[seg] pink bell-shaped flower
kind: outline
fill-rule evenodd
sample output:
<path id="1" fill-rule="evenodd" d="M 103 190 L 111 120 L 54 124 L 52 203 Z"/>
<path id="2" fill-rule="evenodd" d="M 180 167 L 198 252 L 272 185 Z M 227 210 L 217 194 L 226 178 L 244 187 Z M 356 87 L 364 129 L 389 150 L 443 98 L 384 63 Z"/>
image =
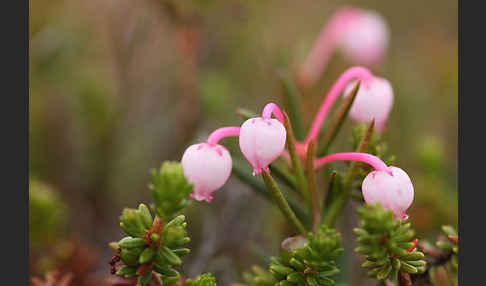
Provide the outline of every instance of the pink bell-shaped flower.
<path id="1" fill-rule="evenodd" d="M 232 160 L 230 154 L 225 147 L 218 144 L 199 143 L 189 146 L 184 153 L 181 161 L 183 169 L 184 175 L 188 181 L 194 185 L 194 188 L 191 197 L 199 201 L 205 200 L 209 203 L 212 199 L 211 194 L 223 186 L 230 176 L 232 168 Z"/>
<path id="2" fill-rule="evenodd" d="M 414 189 L 408 174 L 398 167 L 391 166 L 387 168 L 389 172 L 383 171 L 373 171 L 366 176 L 362 184 L 362 193 L 365 201 L 369 204 L 381 203 L 385 209 L 392 210 L 395 217 L 402 219 L 407 219 L 406 210 L 409 208 L 413 201 L 414 195 Z"/>
<path id="3" fill-rule="evenodd" d="M 375 119 L 377 131 L 381 132 L 385 127 L 386 121 L 393 104 L 393 90 L 390 83 L 386 79 L 375 77 L 367 82 L 362 83 L 352 106 L 349 112 L 350 117 L 357 122 L 365 122 L 367 123 Z M 355 85 L 353 82 L 344 90 L 344 96 L 347 97 L 350 93 Z"/>
<path id="4" fill-rule="evenodd" d="M 389 42 L 389 29 L 383 17 L 377 13 L 372 11 L 360 10 L 360 12 L 355 16 L 350 19 L 346 26 L 346 30 L 342 34 L 339 41 L 341 50 L 347 58 L 356 64 L 371 65 L 380 63 L 387 49 Z"/>
<path id="5" fill-rule="evenodd" d="M 243 123 L 240 130 L 239 141 L 240 148 L 243 154 L 252 166 L 254 169 L 254 174 L 260 174 L 262 171 L 267 169 L 269 164 L 281 155 L 284 149 L 286 140 L 286 130 L 282 123 L 275 119 L 258 117 L 256 118 L 250 118 Z"/>

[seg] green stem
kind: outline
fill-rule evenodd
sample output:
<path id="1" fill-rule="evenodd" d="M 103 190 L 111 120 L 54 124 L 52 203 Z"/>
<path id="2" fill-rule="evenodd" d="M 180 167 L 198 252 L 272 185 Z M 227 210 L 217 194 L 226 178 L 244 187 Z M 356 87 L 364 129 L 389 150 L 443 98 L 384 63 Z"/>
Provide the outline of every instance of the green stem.
<path id="1" fill-rule="evenodd" d="M 298 192 L 299 188 L 298 189 L 297 183 L 295 177 L 283 168 L 274 162 L 268 167 L 278 180 L 279 179 L 292 190 L 296 192 Z"/>
<path id="2" fill-rule="evenodd" d="M 233 160 L 233 167 L 232 172 L 243 182 L 250 186 L 252 190 L 263 197 L 269 201 L 272 201 L 272 195 L 265 186 L 263 182 L 256 177 L 252 175 L 248 168 L 243 167 L 239 160 Z M 292 210 L 294 211 L 298 218 L 306 223 L 310 223 L 310 219 L 308 214 L 302 206 L 298 202 L 294 197 L 290 196 L 290 194 L 286 194 L 286 198 Z"/>
<path id="3" fill-rule="evenodd" d="M 308 188 L 305 174 L 303 170 L 302 164 L 296 149 L 294 133 L 293 132 L 292 126 L 286 113 L 284 111 L 284 125 L 286 129 L 287 135 L 286 134 L 287 146 L 290 154 L 292 165 L 300 191 L 304 199 L 307 201 L 309 201 L 307 188 Z"/>
<path id="4" fill-rule="evenodd" d="M 324 133 L 320 133 L 324 135 L 322 135 L 322 139 L 319 140 L 323 143 L 319 149 L 318 148 L 317 155 L 322 156 L 326 154 L 329 148 L 334 141 L 344 122 L 355 99 L 359 89 L 360 80 L 353 89 L 350 95 L 344 99 L 342 101 L 337 110 L 334 114 L 331 121 L 329 129 Z"/>
<path id="5" fill-rule="evenodd" d="M 349 168 L 343 184 L 343 192 L 333 201 L 329 207 L 323 220 L 323 223 L 331 227 L 335 224 L 337 217 L 349 200 L 351 196 L 351 189 L 354 178 L 358 171 L 359 166 L 359 162 L 352 162 Z M 356 151 L 357 152 L 366 152 L 367 150 L 373 133 L 375 121 L 373 120 L 370 124 L 365 135 L 361 141 Z"/>
<path id="6" fill-rule="evenodd" d="M 317 191 L 315 169 L 314 165 L 315 145 L 316 145 L 314 141 L 311 141 L 308 146 L 307 155 L 306 166 L 308 186 L 310 202 L 312 211 L 313 219 L 313 223 L 312 227 L 313 231 L 317 231 L 320 224 L 321 218 L 321 214 L 318 196 Z"/>
<path id="7" fill-rule="evenodd" d="M 275 202 L 289 222 L 301 233 L 306 236 L 307 232 L 305 228 L 290 207 L 287 201 L 280 190 L 276 182 L 267 171 L 262 172 L 264 181 L 267 187 L 270 191 Z"/>
<path id="8" fill-rule="evenodd" d="M 338 173 L 335 171 L 334 171 L 330 173 L 327 190 L 327 193 L 323 195 L 322 208 L 321 212 L 324 213 L 325 209 L 328 205 L 331 200 L 332 196 L 334 192 L 336 177 Z"/>

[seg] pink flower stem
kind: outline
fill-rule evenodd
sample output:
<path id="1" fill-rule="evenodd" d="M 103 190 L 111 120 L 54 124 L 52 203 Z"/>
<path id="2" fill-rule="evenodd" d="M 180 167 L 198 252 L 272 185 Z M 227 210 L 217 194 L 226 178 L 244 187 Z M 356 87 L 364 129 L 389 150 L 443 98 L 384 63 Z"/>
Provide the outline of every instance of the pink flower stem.
<path id="1" fill-rule="evenodd" d="M 334 50 L 337 46 L 340 34 L 341 34 L 345 31 L 348 24 L 351 20 L 359 14 L 359 9 L 349 7 L 345 7 L 335 12 L 329 21 L 328 24 L 323 27 L 310 53 L 300 68 L 299 75 L 301 82 L 306 86 L 313 85 L 319 78 L 325 69 Z"/>
<path id="2" fill-rule="evenodd" d="M 368 82 L 373 78 L 373 75 L 367 68 L 357 66 L 349 69 L 344 72 L 335 83 L 323 101 L 319 110 L 315 118 L 304 144 L 306 147 L 309 143 L 309 142 L 317 138 L 319 131 L 322 126 L 331 107 L 342 91 L 351 80 L 356 79 L 361 80 L 364 86 Z"/>
<path id="3" fill-rule="evenodd" d="M 211 134 L 210 134 L 207 140 L 207 144 L 213 145 L 217 144 L 220 140 L 226 137 L 235 136 L 239 136 L 240 132 L 240 127 L 225 127 L 214 130 Z"/>
<path id="4" fill-rule="evenodd" d="M 377 171 L 384 171 L 388 173 L 393 176 L 391 171 L 389 170 L 387 166 L 382 160 L 377 157 L 370 154 L 357 152 L 347 152 L 343 153 L 337 153 L 322 157 L 314 161 L 314 165 L 316 169 L 328 163 L 335 161 L 357 161 L 366 163 L 370 165 Z"/>
<path id="5" fill-rule="evenodd" d="M 271 117 L 272 112 L 278 120 L 279 120 L 282 124 L 284 120 L 283 115 L 281 111 L 277 105 L 273 103 L 268 103 L 264 108 L 263 112 L 262 113 L 262 118 L 265 119 L 270 119 Z"/>

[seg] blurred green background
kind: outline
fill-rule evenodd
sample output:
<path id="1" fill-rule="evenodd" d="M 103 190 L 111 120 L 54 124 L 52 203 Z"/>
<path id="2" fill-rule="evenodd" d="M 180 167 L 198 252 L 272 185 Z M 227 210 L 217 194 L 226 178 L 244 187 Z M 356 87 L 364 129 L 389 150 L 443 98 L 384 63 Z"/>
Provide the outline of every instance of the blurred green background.
<path id="1" fill-rule="evenodd" d="M 304 59 L 320 30 L 332 13 L 346 3 L 377 11 L 385 17 L 391 30 L 391 41 L 384 65 L 372 71 L 388 79 L 394 86 L 395 102 L 383 137 L 399 166 L 408 172 L 414 184 L 416 200 L 408 213 L 420 237 L 433 238 L 440 230 L 440 224 L 457 224 L 457 166 L 458 48 L 457 1 L 445 0 L 418 1 L 283 1 L 183 0 L 173 1 L 151 0 L 88 0 L 78 1 L 38 0 L 30 2 L 30 178 L 41 189 L 50 188 L 58 205 L 34 207 L 31 194 L 31 215 L 51 215 L 49 209 L 62 209 L 63 219 L 51 219 L 52 223 L 38 223 L 30 218 L 31 246 L 33 273 L 43 272 L 56 264 L 37 264 L 38 257 L 49 256 L 58 245 L 51 235 L 42 236 L 43 231 L 58 235 L 60 240 L 76 237 L 100 257 L 94 262 L 92 271 L 108 274 L 108 261 L 112 254 L 106 243 L 121 236 L 118 219 L 123 207 L 135 207 L 141 202 L 152 202 L 147 186 L 150 181 L 149 169 L 160 167 L 162 160 L 179 160 L 188 144 L 204 140 L 211 130 L 221 126 L 242 124 L 242 120 L 234 111 L 241 106 L 258 112 L 269 100 L 283 105 L 278 76 L 279 70 L 295 68 Z M 221 286 L 240 280 L 240 274 L 252 264 L 264 263 L 266 255 L 275 254 L 285 232 L 279 211 L 233 177 L 216 194 L 213 203 L 194 203 L 187 211 L 193 251 L 185 260 L 184 271 L 190 276 L 212 270 Z M 302 100 L 305 123 L 310 123 L 325 93 L 340 74 L 352 65 L 336 52 L 317 87 Z M 349 151 L 352 123 L 347 121 L 332 151 Z M 359 285 L 360 278 L 350 278 L 350 268 L 340 278 L 344 282 Z M 343 234 L 353 240 L 352 226 L 342 222 Z M 225 139 L 224 143 L 235 144 L 235 139 Z"/>

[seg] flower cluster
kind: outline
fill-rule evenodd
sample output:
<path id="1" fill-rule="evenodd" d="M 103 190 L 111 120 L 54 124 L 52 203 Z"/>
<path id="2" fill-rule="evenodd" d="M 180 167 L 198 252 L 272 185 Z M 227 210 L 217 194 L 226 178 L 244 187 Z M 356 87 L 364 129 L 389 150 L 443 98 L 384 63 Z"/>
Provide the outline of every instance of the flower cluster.
<path id="1" fill-rule="evenodd" d="M 285 115 L 276 104 L 270 103 L 265 106 L 261 116 L 247 119 L 240 127 L 226 127 L 220 128 L 211 133 L 206 142 L 192 145 L 184 152 L 181 163 L 187 180 L 195 186 L 191 197 L 197 200 L 212 201 L 212 194 L 224 185 L 232 172 L 232 157 L 226 148 L 218 143 L 220 139 L 231 136 L 238 136 L 240 149 L 244 156 L 253 168 L 253 174 L 257 175 L 263 172 L 269 172 L 268 166 L 281 155 L 288 158 L 289 154 L 285 149 L 288 133 L 283 123 Z M 345 89 L 355 80 L 361 81 L 360 86 L 349 115 L 358 122 L 368 122 L 375 120 L 378 131 L 382 131 L 392 104 L 393 96 L 390 84 L 384 79 L 375 76 L 367 69 L 363 67 L 353 67 L 344 72 L 333 86 L 321 105 L 307 136 L 303 142 L 295 141 L 296 149 L 300 157 L 305 159 L 309 144 L 317 139 L 321 128 L 333 104 L 342 92 L 346 96 L 351 92 Z M 385 208 L 393 210 L 396 217 L 406 219 L 405 212 L 413 201 L 413 186 L 409 177 L 402 169 L 393 166 L 389 167 L 377 157 L 366 153 L 350 152 L 352 153 L 338 153 L 315 159 L 314 167 L 318 168 L 330 162 L 341 160 L 364 162 L 374 167 L 375 171 L 369 173 L 363 182 L 362 189 L 364 198 L 367 203 L 381 203 Z"/>
<path id="2" fill-rule="evenodd" d="M 393 89 L 389 81 L 374 74 L 364 66 L 353 66 L 342 73 L 324 98 L 305 137 L 297 110 L 297 84 L 305 90 L 318 80 L 334 48 L 339 48 L 344 55 L 355 64 L 372 65 L 381 62 L 388 44 L 388 29 L 383 19 L 376 13 L 347 6 L 334 14 L 328 25 L 324 27 L 309 56 L 297 72 L 295 86 L 292 80 L 281 77 L 289 104 L 289 116 L 274 103 L 265 104 L 260 116 L 248 111 L 243 112 L 245 120 L 241 125 L 218 128 L 209 135 L 206 141 L 189 146 L 185 151 L 180 162 L 165 162 L 159 170 L 153 170 L 150 188 L 155 204 L 151 205 L 152 213 L 144 203 L 136 209 L 124 209 L 119 224 L 128 236 L 110 244 L 116 253 L 110 262 L 111 272 L 131 285 L 216 286 L 216 279 L 210 274 L 204 274 L 192 279 L 184 278 L 177 269 L 182 263 L 181 257 L 190 253 L 190 249 L 184 247 L 191 239 L 187 236 L 185 216 L 180 214 L 191 200 L 211 202 L 215 191 L 223 187 L 233 171 L 256 191 L 273 201 L 299 234 L 282 241 L 280 256 L 271 257 L 267 268 L 255 266 L 243 276 L 245 283 L 233 286 L 310 285 L 335 285 L 340 271 L 336 261 L 344 251 L 341 247 L 341 235 L 333 228 L 338 215 L 353 195 L 351 191 L 356 182 L 360 182 L 362 197 L 366 204 L 358 208 L 358 215 L 362 218 L 359 227 L 354 229 L 359 245 L 354 251 L 364 256 L 363 267 L 368 269 L 368 275 L 387 284 L 412 285 L 402 282 L 423 279 L 430 271 L 432 280 L 439 266 L 449 262 L 452 269 L 457 271 L 458 237 L 456 230 L 451 227 L 443 228 L 446 235 L 436 245 L 444 251 L 433 264 L 425 259 L 426 249 L 418 243 L 410 223 L 403 222 L 408 218 L 407 211 L 414 199 L 414 188 L 409 175 L 390 160 L 382 161 L 386 147 L 376 138 L 384 131 L 393 103 Z M 347 115 L 360 124 L 353 134 L 354 152 L 328 153 L 330 145 Z M 346 177 L 335 171 L 330 174 L 328 192 L 320 199 L 317 190 L 316 170 L 334 161 L 350 161 Z M 227 137 L 238 137 L 239 148 L 245 160 L 233 160 L 229 151 L 218 142 Z M 342 103 L 334 114 L 328 131 L 321 130 L 334 104 L 341 95 Z M 270 170 L 290 189 L 295 190 L 295 194 L 284 193 L 270 174 Z M 369 167 L 363 168 L 357 163 L 366 163 Z M 255 178 L 261 174 L 264 183 Z M 308 203 L 308 209 L 302 207 L 303 202 Z M 322 138 L 321 149 L 316 149 Z M 297 126 L 295 134 L 293 124 Z"/>

